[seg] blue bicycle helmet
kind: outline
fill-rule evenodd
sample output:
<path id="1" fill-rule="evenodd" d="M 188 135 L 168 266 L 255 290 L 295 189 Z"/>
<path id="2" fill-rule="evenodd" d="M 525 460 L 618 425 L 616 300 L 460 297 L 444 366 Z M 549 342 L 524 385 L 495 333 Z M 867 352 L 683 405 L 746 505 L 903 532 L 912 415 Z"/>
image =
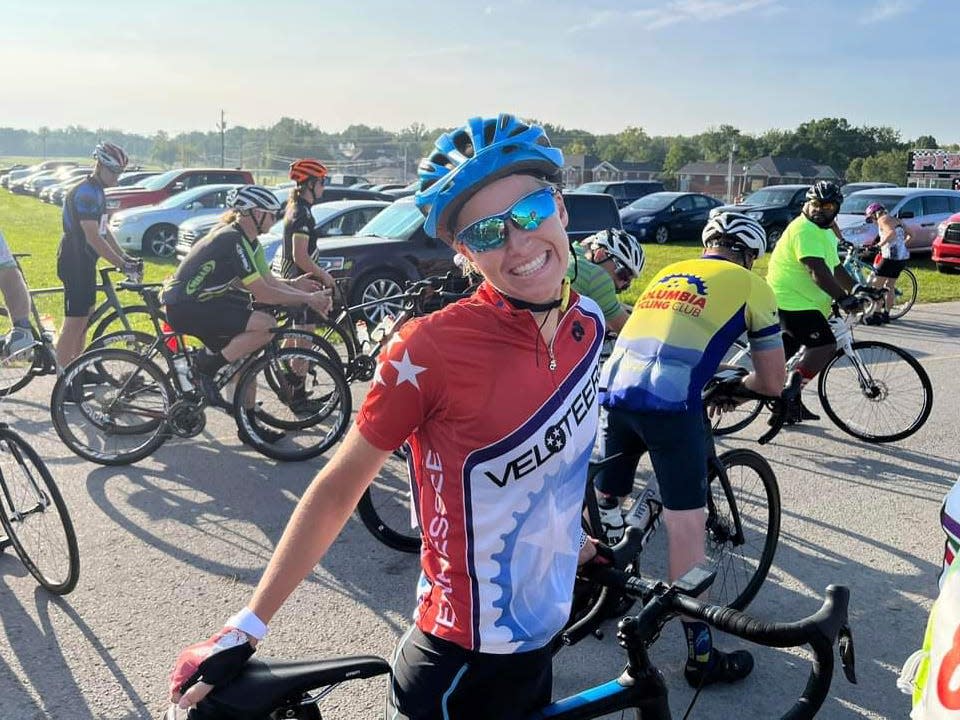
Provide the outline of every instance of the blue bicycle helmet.
<path id="1" fill-rule="evenodd" d="M 553 180 L 558 177 L 563 165 L 563 155 L 559 149 L 552 147 L 542 127 L 528 124 L 510 114 L 502 113 L 496 118 L 473 117 L 462 127 L 442 135 L 436 140 L 433 153 L 421 161 L 418 168 L 420 187 L 415 196 L 415 202 L 426 217 L 424 229 L 428 235 L 452 243 L 452 229 L 448 223 L 472 195 L 491 182 L 511 174 L 526 173 Z"/>

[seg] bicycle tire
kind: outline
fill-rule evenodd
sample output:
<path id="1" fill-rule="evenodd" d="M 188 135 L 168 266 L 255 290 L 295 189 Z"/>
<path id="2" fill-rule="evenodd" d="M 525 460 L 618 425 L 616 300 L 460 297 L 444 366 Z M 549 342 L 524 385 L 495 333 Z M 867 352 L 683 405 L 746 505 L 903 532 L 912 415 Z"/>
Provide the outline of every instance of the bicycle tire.
<path id="1" fill-rule="evenodd" d="M 241 436 L 263 455 L 280 461 L 301 461 L 321 455 L 341 439 L 348 429 L 352 411 L 352 395 L 342 369 L 329 361 L 325 356 L 310 349 L 285 348 L 266 352 L 246 363 L 240 371 L 234 398 L 234 415 Z M 267 375 L 278 371 L 277 367 L 295 366 L 298 361 L 308 363 L 307 373 L 310 398 L 319 403 L 318 409 L 302 418 L 288 406 L 289 401 L 272 390 Z M 286 430 L 286 437 L 278 443 L 268 443 L 258 433 L 257 424 L 251 422 L 243 406 L 243 400 L 251 394 L 256 396 L 256 418 L 272 427 Z M 265 377 L 261 383 L 257 378 L 262 373 Z"/>
<path id="2" fill-rule="evenodd" d="M 276 333 L 273 341 L 278 348 L 283 347 L 284 340 L 297 340 L 310 343 L 308 347 L 326 357 L 335 366 L 340 366 L 343 362 L 339 353 L 329 341 L 309 330 L 294 328 L 287 328 Z M 272 389 L 278 392 L 281 388 L 280 378 L 274 375 L 270 379 Z"/>
<path id="3" fill-rule="evenodd" d="M 749 426 L 759 415 L 764 404 L 758 400 L 752 400 L 743 403 L 732 409 L 722 413 L 712 421 L 712 431 L 715 436 L 721 436 L 735 433 Z M 731 364 L 730 359 L 734 356 L 738 356 L 746 352 L 736 364 L 741 365 L 752 371 L 753 367 L 750 361 L 749 348 L 748 344 L 738 339 L 732 345 L 725 355 L 720 364 Z"/>
<path id="4" fill-rule="evenodd" d="M 908 268 L 904 268 L 896 280 L 894 287 L 894 302 L 888 315 L 892 321 L 901 318 L 914 306 L 918 293 L 918 284 L 915 274 Z M 863 263 L 864 279 L 865 284 L 869 284 L 876 276 L 876 270 L 871 264 Z M 901 301 L 897 301 L 896 293 L 899 289 Z"/>
<path id="5" fill-rule="evenodd" d="M 820 374 L 818 393 L 823 409 L 838 428 L 852 436 L 871 443 L 893 442 L 911 436 L 923 426 L 931 413 L 933 401 L 933 389 L 928 375 L 919 362 L 908 352 L 896 346 L 881 341 L 856 341 L 851 345 L 863 363 L 871 365 L 872 387 L 861 388 L 858 374 L 843 350 L 837 352 Z M 904 383 L 915 378 L 921 392 L 919 402 L 911 401 L 917 407 L 906 414 L 912 417 L 894 431 L 882 433 L 872 432 L 873 427 L 893 427 L 888 418 L 878 417 L 878 409 L 895 393 L 898 398 L 909 395 L 910 390 L 904 391 Z M 847 417 L 846 407 L 850 404 L 840 402 L 838 396 L 840 389 L 854 386 L 861 410 L 852 417 Z M 903 369 L 900 378 L 893 382 L 891 366 L 892 355 L 907 364 L 895 363 Z M 887 353 L 888 360 L 883 364 L 868 356 L 870 350 L 876 353 Z M 857 423 L 858 415 L 863 415 L 872 405 L 875 410 L 864 423 Z M 847 369 L 846 377 L 837 378 L 841 369 Z M 848 378 L 850 369 L 855 377 Z"/>
<path id="6" fill-rule="evenodd" d="M 734 449 L 717 457 L 726 472 L 727 483 L 711 464 L 708 473 L 708 492 L 706 514 L 706 535 L 707 561 L 718 574 L 710 590 L 711 602 L 742 611 L 752 602 L 766 578 L 775 555 L 779 537 L 781 513 L 780 495 L 776 477 L 770 465 L 760 454 L 748 449 Z M 737 509 L 744 541 L 737 543 L 735 521 L 731 506 Z"/>
<path id="7" fill-rule="evenodd" d="M 91 344 L 104 335 L 128 331 L 120 319 L 120 313 L 116 310 L 111 310 L 98 320 L 91 336 Z M 142 316 L 143 322 L 138 323 L 131 322 L 131 329 L 150 335 L 154 327 L 152 316 L 146 305 L 134 305 L 127 307 L 123 307 L 123 314 L 128 318 Z M 150 330 L 148 331 L 142 330 L 134 325 L 142 325 Z"/>
<path id="8" fill-rule="evenodd" d="M 83 354 L 70 364 L 55 384 L 51 398 L 51 414 L 55 430 L 63 442 L 78 456 L 102 465 L 122 465 L 136 462 L 148 456 L 164 443 L 170 435 L 166 420 L 176 396 L 165 373 L 152 361 L 126 349 L 104 348 Z M 96 378 L 97 383 L 81 403 L 65 402 L 68 388 L 88 372 Z M 112 440 L 126 439 L 131 447 L 112 446 Z"/>
<path id="9" fill-rule="evenodd" d="M 28 385 L 37 374 L 41 374 L 44 365 L 39 346 L 33 349 L 29 356 L 22 352 L 13 358 L 0 358 L 0 397 L 11 395 Z M 12 323 L 8 322 L 0 322 L 0 335 L 6 335 L 12 327 Z M 0 306 L 0 318 L 10 319 L 7 308 Z M 40 341 L 36 329 L 31 325 L 31 330 L 36 341 Z"/>
<path id="10" fill-rule="evenodd" d="M 313 332 L 329 344 L 334 347 L 342 365 L 344 373 L 349 377 L 349 371 L 358 352 L 351 329 L 345 329 L 336 320 L 324 319 L 317 323 Z M 348 315 L 345 321 L 349 321 Z"/>
<path id="11" fill-rule="evenodd" d="M 390 548 L 407 553 L 419 553 L 421 546 L 421 535 L 418 527 L 413 527 L 411 521 L 411 484 L 412 480 L 406 454 L 403 450 L 396 450 L 393 454 L 394 458 L 402 462 L 402 468 L 398 469 L 385 465 L 371 484 L 365 491 L 357 505 L 357 513 L 362 523 L 375 538 Z"/>
<path id="12" fill-rule="evenodd" d="M 20 436 L 7 426 L 0 429 L 0 524 L 24 565 L 42 587 L 55 594 L 66 595 L 74 589 L 79 578 L 79 552 L 75 531 L 64 501 L 47 467 L 36 451 Z M 55 557 L 48 552 L 43 540 L 53 540 Z M 58 527 L 48 526 L 46 519 L 56 523 Z M 40 541 L 40 546 L 33 547 L 35 541 Z M 53 575 L 53 567 L 58 569 Z"/>

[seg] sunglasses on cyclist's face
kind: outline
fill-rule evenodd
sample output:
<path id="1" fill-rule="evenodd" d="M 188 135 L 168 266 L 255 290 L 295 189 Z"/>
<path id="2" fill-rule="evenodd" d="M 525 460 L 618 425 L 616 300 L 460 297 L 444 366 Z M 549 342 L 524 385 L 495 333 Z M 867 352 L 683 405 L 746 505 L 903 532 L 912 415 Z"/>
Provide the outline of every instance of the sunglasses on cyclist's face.
<path id="1" fill-rule="evenodd" d="M 528 231 L 536 230 L 546 220 L 557 212 L 554 187 L 543 187 L 521 198 L 507 210 L 501 213 L 483 218 L 471 224 L 456 234 L 455 238 L 477 254 L 501 248 L 506 242 L 508 237 L 508 220 L 521 230 Z"/>
<path id="2" fill-rule="evenodd" d="M 617 292 L 621 292 L 630 286 L 634 277 L 633 272 L 618 259 L 612 256 L 608 256 L 603 262 L 612 262 L 614 266 L 614 275 L 616 279 Z"/>
<path id="3" fill-rule="evenodd" d="M 839 205 L 834 202 L 821 202 L 817 200 L 810 200 L 809 202 L 812 208 L 821 210 L 826 213 L 836 213 L 839 209 Z"/>

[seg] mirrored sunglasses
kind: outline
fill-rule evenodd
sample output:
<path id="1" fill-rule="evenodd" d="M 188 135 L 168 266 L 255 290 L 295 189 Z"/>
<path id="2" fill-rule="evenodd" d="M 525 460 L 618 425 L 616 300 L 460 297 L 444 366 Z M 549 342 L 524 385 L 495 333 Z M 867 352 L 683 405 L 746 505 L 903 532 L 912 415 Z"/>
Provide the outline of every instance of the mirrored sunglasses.
<path id="1" fill-rule="evenodd" d="M 536 230 L 546 220 L 555 214 L 557 209 L 554 197 L 555 191 L 554 187 L 543 187 L 519 199 L 514 205 L 502 213 L 483 218 L 471 224 L 456 234 L 456 240 L 464 244 L 473 252 L 480 253 L 497 249 L 504 245 L 508 237 L 507 222 L 512 222 L 518 228 L 525 231 Z"/>

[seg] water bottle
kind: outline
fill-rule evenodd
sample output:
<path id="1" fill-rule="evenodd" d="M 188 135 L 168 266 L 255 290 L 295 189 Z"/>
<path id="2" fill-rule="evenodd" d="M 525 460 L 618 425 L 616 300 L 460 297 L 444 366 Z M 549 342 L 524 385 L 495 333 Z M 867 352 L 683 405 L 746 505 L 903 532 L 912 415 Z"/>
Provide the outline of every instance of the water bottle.
<path id="1" fill-rule="evenodd" d="M 650 513 L 648 501 L 656 496 L 656 489 L 648 485 L 640 495 L 636 499 L 625 519 L 627 525 L 643 529 L 646 527 Z"/>
<path id="2" fill-rule="evenodd" d="M 191 392 L 194 388 L 190 378 L 190 368 L 189 363 L 185 355 L 181 354 L 174 356 L 173 361 L 178 383 L 181 388 L 184 392 Z"/>
<path id="3" fill-rule="evenodd" d="M 356 323 L 356 335 L 362 354 L 368 354 L 370 347 L 370 337 L 366 321 L 360 318 Z"/>

